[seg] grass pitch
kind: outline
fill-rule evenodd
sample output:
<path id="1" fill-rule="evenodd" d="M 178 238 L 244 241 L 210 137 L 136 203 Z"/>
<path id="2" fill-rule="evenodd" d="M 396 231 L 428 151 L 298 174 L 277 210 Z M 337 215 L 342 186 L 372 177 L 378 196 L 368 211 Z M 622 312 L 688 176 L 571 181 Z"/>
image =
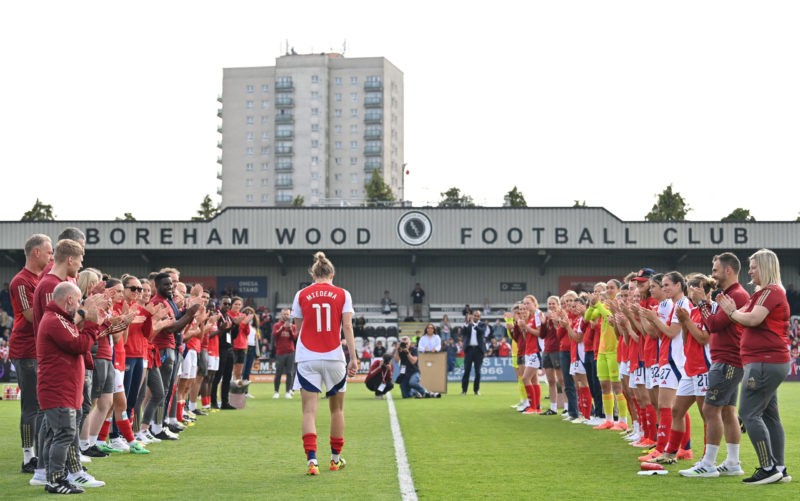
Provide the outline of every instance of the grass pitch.
<path id="1" fill-rule="evenodd" d="M 637 477 L 639 450 L 629 446 L 614 432 L 592 430 L 588 426 L 568 424 L 555 416 L 524 416 L 509 408 L 518 398 L 516 384 L 507 383 L 484 383 L 480 396 L 460 396 L 460 386 L 451 384 L 449 394 L 440 399 L 401 400 L 396 390 L 394 400 L 417 493 L 420 499 L 614 499 L 800 499 L 800 384 L 786 383 L 780 388 L 779 399 L 786 435 L 786 461 L 796 482 L 763 486 L 741 486 L 741 478 L 691 479 L 681 478 L 676 471 L 690 466 L 693 460 L 669 467 L 669 476 Z M 221 412 L 198 419 L 198 424 L 182 434 L 180 441 L 150 445 L 150 456 L 116 455 L 88 463 L 89 471 L 108 485 L 82 494 L 86 498 L 123 499 L 401 499 L 387 401 L 374 399 L 362 384 L 351 383 L 346 403 L 345 471 L 327 471 L 329 423 L 327 405 L 321 401 L 318 422 L 320 477 L 306 477 L 300 433 L 300 399 L 272 399 L 272 384 L 252 384 L 256 399 L 248 400 L 245 410 Z M 52 498 L 41 487 L 28 486 L 29 475 L 19 473 L 21 461 L 18 426 L 19 402 L 1 401 L 0 410 L 0 499 Z M 748 475 L 758 462 L 746 434 L 741 447 L 742 464 Z M 702 455 L 702 422 L 693 408 L 693 440 L 695 459 Z M 720 460 L 726 455 L 723 445 Z"/>

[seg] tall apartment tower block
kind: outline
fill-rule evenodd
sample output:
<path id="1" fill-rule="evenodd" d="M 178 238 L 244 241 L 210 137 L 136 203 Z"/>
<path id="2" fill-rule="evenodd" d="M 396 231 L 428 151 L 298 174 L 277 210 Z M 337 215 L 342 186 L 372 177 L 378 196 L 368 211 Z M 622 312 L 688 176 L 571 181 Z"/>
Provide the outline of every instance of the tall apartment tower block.
<path id="1" fill-rule="evenodd" d="M 218 99 L 222 105 L 218 112 L 222 122 L 218 129 L 221 134 L 218 178 L 220 182 L 221 206 L 288 206 L 301 196 L 305 206 L 332 205 L 362 205 L 366 199 L 366 185 L 376 169 L 392 189 L 396 200 L 404 200 L 404 100 L 402 72 L 385 58 L 377 57 L 348 59 L 337 53 L 321 54 L 289 54 L 277 58 L 275 67 L 224 68 L 222 94 Z"/>

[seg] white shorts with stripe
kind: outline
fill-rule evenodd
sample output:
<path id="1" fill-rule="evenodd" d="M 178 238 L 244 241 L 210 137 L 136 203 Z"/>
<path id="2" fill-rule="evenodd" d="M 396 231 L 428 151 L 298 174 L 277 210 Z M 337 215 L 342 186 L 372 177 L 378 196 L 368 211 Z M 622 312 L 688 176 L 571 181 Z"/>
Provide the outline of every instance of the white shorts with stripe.
<path id="1" fill-rule="evenodd" d="M 672 365 L 665 365 L 659 367 L 659 387 L 677 390 L 678 389 L 681 375 L 675 371 Z"/>
<path id="2" fill-rule="evenodd" d="M 326 396 L 333 396 L 340 392 L 346 392 L 346 365 L 344 361 L 334 360 L 310 360 L 296 363 L 296 375 L 293 387 L 294 391 L 302 389 L 311 392 L 318 393 L 322 392 L 323 386 L 326 390 Z"/>
<path id="3" fill-rule="evenodd" d="M 629 362 L 625 361 L 621 361 L 618 365 L 618 369 L 619 375 L 620 377 L 625 376 L 629 376 L 630 374 Z"/>
<path id="4" fill-rule="evenodd" d="M 187 351 L 183 361 L 181 365 L 179 377 L 181 379 L 194 379 L 197 375 L 197 351 L 189 349 Z"/>
<path id="5" fill-rule="evenodd" d="M 685 376 L 681 378 L 676 395 L 679 396 L 696 396 L 705 397 L 708 389 L 708 373 L 704 373 L 696 376 Z"/>
<path id="6" fill-rule="evenodd" d="M 124 371 L 114 369 L 114 389 L 113 393 L 124 393 Z"/>
<path id="7" fill-rule="evenodd" d="M 659 365 L 654 365 L 645 368 L 645 383 L 646 389 L 650 389 L 659 387 Z"/>
<path id="8" fill-rule="evenodd" d="M 220 357 L 219 356 L 215 356 L 209 355 L 208 358 L 208 370 L 213 371 L 217 371 L 219 368 Z"/>
<path id="9" fill-rule="evenodd" d="M 638 363 L 629 380 L 629 388 L 635 388 L 640 385 L 645 385 L 645 377 L 646 369 L 643 367 L 639 367 Z"/>
<path id="10" fill-rule="evenodd" d="M 525 355 L 525 367 L 535 368 L 538 369 L 542 367 L 542 365 L 540 353 L 533 353 L 535 354 Z"/>

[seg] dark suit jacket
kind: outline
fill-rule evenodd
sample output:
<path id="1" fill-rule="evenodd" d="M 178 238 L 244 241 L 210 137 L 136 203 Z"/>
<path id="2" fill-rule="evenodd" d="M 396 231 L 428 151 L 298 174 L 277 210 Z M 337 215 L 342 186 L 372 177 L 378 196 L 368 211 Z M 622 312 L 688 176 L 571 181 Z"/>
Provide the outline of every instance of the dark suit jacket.
<path id="1" fill-rule="evenodd" d="M 476 336 L 479 348 L 482 354 L 486 353 L 485 341 L 489 336 L 490 329 L 489 326 L 485 321 L 481 320 L 476 326 Z M 465 352 L 468 347 L 471 338 L 472 330 L 474 323 L 466 323 L 462 330 L 462 335 Z"/>

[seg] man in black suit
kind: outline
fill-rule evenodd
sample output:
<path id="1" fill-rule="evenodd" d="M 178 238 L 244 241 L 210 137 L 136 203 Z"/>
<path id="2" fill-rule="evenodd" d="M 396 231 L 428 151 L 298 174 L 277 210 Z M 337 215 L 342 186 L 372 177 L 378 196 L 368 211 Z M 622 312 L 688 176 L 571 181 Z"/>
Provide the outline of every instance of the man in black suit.
<path id="1" fill-rule="evenodd" d="M 469 384 L 469 378 L 473 365 L 475 369 L 475 374 L 473 388 L 475 395 L 480 395 L 480 373 L 485 351 L 485 340 L 489 335 L 489 327 L 486 322 L 481 320 L 481 312 L 477 310 L 467 314 L 465 325 L 462 332 L 464 347 L 464 373 L 462 379 L 462 395 L 466 395 Z"/>

